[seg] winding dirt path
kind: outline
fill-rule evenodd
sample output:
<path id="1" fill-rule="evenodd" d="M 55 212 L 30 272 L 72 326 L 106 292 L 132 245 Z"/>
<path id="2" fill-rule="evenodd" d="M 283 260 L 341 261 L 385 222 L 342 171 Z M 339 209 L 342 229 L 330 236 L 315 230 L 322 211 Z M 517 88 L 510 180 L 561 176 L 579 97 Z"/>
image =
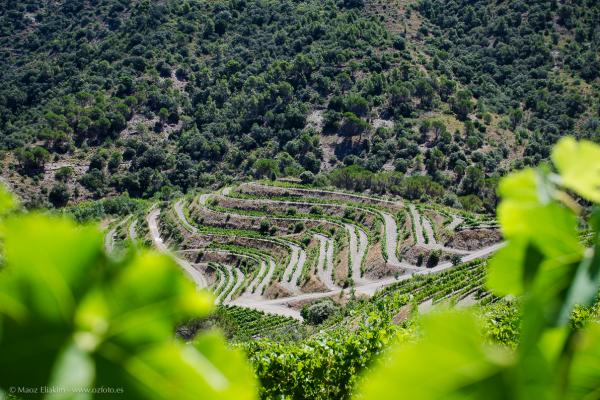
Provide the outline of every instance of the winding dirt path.
<path id="1" fill-rule="evenodd" d="M 361 269 L 362 261 L 366 255 L 368 244 L 368 236 L 361 228 L 353 224 L 345 223 L 343 226 L 349 234 L 350 243 L 349 244 L 353 252 L 350 257 L 353 261 L 353 277 L 355 281 L 363 279 L 361 276 Z M 329 223 L 342 227 L 342 225 L 335 222 L 330 221 L 317 218 L 269 218 L 275 220 L 286 220 L 306 222 L 309 221 L 316 221 Z M 269 200 L 265 199 L 263 202 L 267 204 L 277 204 L 311 206 L 316 205 L 313 203 L 301 202 L 283 201 Z M 232 188 L 228 187 L 221 192 L 224 196 L 229 194 Z M 241 214 L 234 214 L 239 217 L 245 217 Z M 356 237 L 356 230 L 358 233 L 358 240 Z M 356 207 L 347 206 L 350 208 L 358 208 Z M 253 217 L 247 216 L 250 218 L 256 218 L 258 217 Z M 301 258 L 299 262 L 303 263 Z M 332 259 L 330 263 L 334 263 Z"/>
<path id="2" fill-rule="evenodd" d="M 234 269 L 236 275 L 234 279 L 235 283 L 233 287 L 228 293 L 223 302 L 224 304 L 228 304 L 231 303 L 233 297 L 236 293 L 244 281 L 245 279 L 245 275 L 237 268 Z"/>
<path id="3" fill-rule="evenodd" d="M 217 269 L 218 280 L 214 286 L 213 284 L 212 290 L 214 293 L 218 295 L 223 288 L 224 283 L 225 284 L 226 280 L 225 278 L 226 272 L 224 272 L 220 265 Z"/>
<path id="4" fill-rule="evenodd" d="M 447 230 L 452 231 L 456 230 L 457 227 L 464 222 L 464 219 L 456 215 L 452 215 L 452 219 L 451 223 L 448 224 L 446 228 Z"/>
<path id="5" fill-rule="evenodd" d="M 114 250 L 115 245 L 115 241 L 114 236 L 115 236 L 118 225 L 118 224 L 106 233 L 104 240 L 104 245 L 105 249 L 108 253 L 112 253 Z"/>
<path id="6" fill-rule="evenodd" d="M 274 260 L 270 258 L 269 261 L 269 268 L 266 275 L 265 275 L 263 279 L 258 286 L 255 291 L 254 294 L 258 296 L 262 296 L 262 294 L 271 281 L 276 267 L 276 264 Z"/>
<path id="7" fill-rule="evenodd" d="M 414 228 L 417 235 L 417 244 L 424 248 L 435 250 L 442 250 L 448 253 L 463 255 L 467 255 L 473 253 L 470 251 L 452 248 L 444 246 L 436 241 L 434 232 L 431 223 L 428 218 L 421 216 L 415 206 L 411 204 L 411 213 L 414 223 L 415 223 Z M 427 236 L 427 244 L 423 236 L 423 229 Z M 462 223 L 462 219 L 459 219 L 458 224 Z M 422 242 L 418 243 L 420 239 Z M 419 238 L 419 232 L 421 233 Z"/>
<path id="8" fill-rule="evenodd" d="M 237 300 L 242 304 L 246 298 L 262 296 L 262 294 L 273 278 L 273 274 L 275 273 L 276 263 L 272 258 L 269 258 L 269 270 L 254 292 L 252 297 L 250 294 L 246 293 Z M 306 253 L 298 246 L 289 242 L 282 242 L 290 248 L 290 252 L 292 255 L 288 267 L 290 271 L 294 271 L 298 263 L 301 262 L 299 275 L 302 273 L 302 268 L 306 259 Z M 196 227 L 189 223 L 183 209 L 183 201 L 181 200 L 175 203 L 175 211 L 179 219 L 184 227 L 193 234 L 211 236 L 217 236 L 222 237 L 227 235 L 206 233 L 200 233 Z M 301 289 L 298 286 L 291 283 L 284 279 L 282 283 L 290 290 L 295 293 Z M 206 204 L 211 195 L 209 194 L 201 194 L 198 199 L 198 203 L 201 205 Z M 255 238 L 257 240 L 273 243 L 275 243 L 267 239 Z M 294 249 L 298 251 L 295 259 L 294 257 Z M 300 257 L 301 251 L 304 255 L 301 259 Z M 288 273 L 293 275 L 293 272 Z M 292 282 L 294 279 L 292 275 Z"/>
<path id="9" fill-rule="evenodd" d="M 271 186 L 258 183 L 252 183 L 252 185 L 269 189 L 270 188 L 276 188 L 286 190 L 291 192 L 304 193 L 325 194 L 342 196 L 359 200 L 366 200 L 378 203 L 394 205 L 402 204 L 401 202 L 363 195 L 338 191 L 334 191 L 317 189 L 311 189 L 292 187 L 285 187 Z"/>
<path id="10" fill-rule="evenodd" d="M 286 268 L 283 275 L 282 280 L 280 284 L 290 290 L 295 292 L 299 289 L 297 285 L 296 280 L 294 280 L 294 276 L 295 272 L 298 268 L 300 260 L 300 254 L 302 250 L 299 246 L 290 244 L 291 250 L 290 259 Z"/>
<path id="11" fill-rule="evenodd" d="M 160 213 L 160 209 L 156 207 L 151 210 L 146 219 L 154 245 L 160 251 L 164 253 L 171 253 L 161 237 L 158 225 L 158 217 Z M 203 274 L 191 265 L 191 263 L 184 259 L 174 256 L 176 261 L 188 274 L 200 289 L 208 287 L 207 281 Z"/>
<path id="12" fill-rule="evenodd" d="M 289 307 L 287 305 L 278 303 L 272 304 L 266 304 L 260 301 L 252 302 L 248 301 L 248 299 L 239 297 L 228 304 L 233 305 L 254 309 L 267 313 L 289 317 L 293 318 L 300 321 L 304 321 L 299 311 Z"/>
<path id="13" fill-rule="evenodd" d="M 446 270 L 455 266 L 450 262 L 444 262 L 433 268 L 427 269 L 422 269 L 412 274 L 407 274 L 397 277 L 390 277 L 360 285 L 355 287 L 355 292 L 372 296 L 380 289 L 397 282 L 412 278 L 415 275 L 428 275 Z M 277 299 L 258 301 L 260 302 L 248 302 L 248 306 L 262 305 L 266 306 L 283 305 L 300 301 L 317 299 L 339 295 L 343 289 L 337 289 L 328 292 L 308 293 L 295 296 Z M 500 243 L 484 248 L 463 257 L 463 262 L 468 262 L 480 258 L 484 258 L 494 253 L 505 245 L 505 243 Z"/>
<path id="14" fill-rule="evenodd" d="M 226 213 L 225 212 L 212 209 L 203 205 L 206 210 L 212 213 L 219 214 L 226 214 L 232 217 L 245 220 L 252 221 L 260 221 L 266 218 L 271 221 L 301 222 L 305 223 L 310 221 L 317 222 L 322 224 L 333 225 L 341 227 L 341 223 L 320 218 L 309 218 L 287 217 L 277 217 L 263 216 L 249 215 L 237 213 L 233 210 Z M 205 198 L 204 203 L 205 205 L 206 200 Z"/>
<path id="15" fill-rule="evenodd" d="M 299 289 L 298 282 L 302 274 L 305 264 L 306 264 L 307 256 L 306 252 L 301 248 L 300 248 L 297 266 L 296 267 L 292 276 L 292 283 L 293 283 L 295 287 Z"/>
<path id="16" fill-rule="evenodd" d="M 386 237 L 386 246 L 387 262 L 394 266 L 401 266 L 402 264 L 397 256 L 398 238 L 398 230 L 395 218 L 390 214 L 382 212 L 381 215 L 384 221 L 384 230 Z"/>
<path id="17" fill-rule="evenodd" d="M 181 199 L 175 203 L 174 208 L 175 212 L 179 219 L 181 224 L 190 232 L 192 233 L 196 233 L 199 231 L 196 227 L 189 223 L 184 211 L 184 199 Z"/>
<path id="18" fill-rule="evenodd" d="M 285 269 L 282 281 L 280 282 L 284 287 L 293 292 L 300 292 L 298 281 L 302 274 L 303 268 L 307 258 L 306 252 L 300 247 L 290 242 L 284 241 L 284 243 L 291 249 L 290 261 Z M 183 211 L 183 203 L 179 201 L 176 205 L 176 211 L 179 217 L 190 231 L 197 232 L 197 229 L 188 222 Z M 212 195 L 210 194 L 203 194 L 198 197 L 198 204 L 205 207 L 208 200 Z M 281 220 L 306 221 L 306 219 L 298 218 L 271 218 L 274 219 Z M 256 219 L 256 217 L 239 214 L 234 214 L 240 218 Z M 230 188 L 226 188 L 221 191 L 221 193 L 229 193 Z"/>
<path id="19" fill-rule="evenodd" d="M 375 214 L 379 214 L 384 220 L 384 229 L 386 237 L 386 252 L 388 263 L 396 267 L 401 267 L 407 269 L 415 268 L 417 267 L 400 261 L 397 256 L 398 234 L 398 228 L 394 217 L 389 213 L 382 211 L 373 211 L 359 207 L 340 204 L 340 206 L 349 208 L 358 209 Z M 351 258 L 356 261 L 352 261 L 353 278 L 355 281 L 363 279 L 360 273 L 360 266 L 358 266 L 358 273 L 356 273 L 357 267 L 366 254 L 368 243 L 368 238 L 365 232 L 357 226 L 355 226 L 359 233 L 359 239 L 356 239 L 356 233 L 353 234 L 346 223 L 345 227 L 349 235 L 351 253 Z M 326 191 L 297 188 L 293 188 L 294 191 L 300 191 L 306 193 L 315 193 L 338 194 L 352 197 L 358 199 L 363 199 L 374 200 L 374 198 L 358 195 L 352 195 L 342 192 Z M 275 204 L 284 204 L 292 206 L 311 206 L 316 204 L 314 203 L 297 201 L 284 201 L 265 199 L 260 202 Z M 233 188 L 229 187 L 220 192 L 224 195 L 229 195 Z M 399 204 L 388 200 L 380 199 L 376 201 L 388 204 Z M 258 185 L 256 186 L 269 187 L 265 185 Z M 328 205 L 319 203 L 319 205 Z M 354 238 L 357 241 L 353 242 Z"/>
<path id="20" fill-rule="evenodd" d="M 397 255 L 398 241 L 399 243 L 397 222 L 391 214 L 383 212 L 380 213 L 384 221 L 384 233 L 386 236 L 385 249 L 387 257 L 387 263 L 393 267 L 400 268 L 408 272 L 415 272 L 420 270 L 420 268 L 414 265 L 399 260 Z"/>
<path id="21" fill-rule="evenodd" d="M 290 242 L 284 241 L 281 242 L 290 248 L 290 261 L 287 266 L 281 284 L 287 289 L 294 293 L 298 293 L 300 289 L 297 282 L 302 273 L 303 266 L 306 261 L 306 252 L 298 246 Z M 184 211 L 184 202 L 180 199 L 174 206 L 176 214 L 184 227 L 190 232 L 194 234 L 200 234 L 208 236 L 225 236 L 227 235 L 208 234 L 200 233 L 199 230 L 188 221 Z M 269 270 L 263 281 L 255 291 L 261 295 L 267 285 L 271 282 L 275 267 L 275 261 L 269 260 Z M 197 201 L 199 205 L 204 206 L 212 194 L 203 194 L 199 196 Z M 267 239 L 256 238 L 256 240 L 260 240 L 272 243 L 274 242 Z M 242 296 L 240 301 L 244 301 L 248 296 Z"/>
<path id="22" fill-rule="evenodd" d="M 352 278 L 355 285 L 367 281 L 366 279 L 362 277 L 362 265 L 368 245 L 368 238 L 365 232 L 356 226 L 351 224 L 344 224 L 349 237 L 349 244 L 351 264 L 352 274 Z"/>
<path id="23" fill-rule="evenodd" d="M 424 216 L 421 216 L 421 220 L 423 228 L 427 236 L 427 241 L 429 245 L 436 245 L 437 243 L 433 229 L 433 228 L 429 219 Z"/>

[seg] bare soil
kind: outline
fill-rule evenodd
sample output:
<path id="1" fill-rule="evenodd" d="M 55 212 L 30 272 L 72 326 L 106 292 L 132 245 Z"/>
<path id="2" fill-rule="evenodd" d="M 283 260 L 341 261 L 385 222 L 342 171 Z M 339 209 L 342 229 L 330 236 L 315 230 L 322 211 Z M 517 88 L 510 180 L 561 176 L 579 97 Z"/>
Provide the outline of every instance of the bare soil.
<path id="1" fill-rule="evenodd" d="M 474 250 L 489 246 L 499 242 L 502 240 L 502 236 L 499 230 L 493 229 L 472 229 L 470 230 L 463 230 L 455 233 L 445 244 L 445 246 L 463 250 Z"/>
<path id="2" fill-rule="evenodd" d="M 365 269 L 365 275 L 368 279 L 377 280 L 383 277 L 388 276 L 392 276 L 396 273 L 399 272 L 398 268 L 388 265 L 382 255 L 382 247 L 380 241 L 370 246 L 366 256 Z"/>
<path id="3" fill-rule="evenodd" d="M 313 275 L 311 275 L 306 282 L 302 285 L 301 290 L 303 292 L 326 292 L 330 290 L 318 279 L 318 278 Z"/>
<path id="4" fill-rule="evenodd" d="M 347 245 L 339 251 L 337 260 L 335 262 L 334 269 L 335 267 L 334 281 L 338 283 L 346 281 L 348 277 L 349 259 L 349 249 Z"/>
<path id="5" fill-rule="evenodd" d="M 287 289 L 282 285 L 278 282 L 276 282 L 268 287 L 263 294 L 266 299 L 275 299 L 293 296 L 294 293 Z"/>

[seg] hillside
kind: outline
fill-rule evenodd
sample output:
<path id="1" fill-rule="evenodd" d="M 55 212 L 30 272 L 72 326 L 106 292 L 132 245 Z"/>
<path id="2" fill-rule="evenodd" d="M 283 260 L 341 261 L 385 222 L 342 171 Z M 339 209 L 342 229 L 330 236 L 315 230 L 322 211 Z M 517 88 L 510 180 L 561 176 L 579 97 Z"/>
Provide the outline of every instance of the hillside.
<path id="1" fill-rule="evenodd" d="M 598 4 L 594 1 L 473 2 L 446 0 L 409 2 L 355 1 L 243 1 L 130 2 L 108 1 L 1 2 L 0 46 L 2 74 L 0 89 L 0 128 L 4 161 L 3 178 L 32 206 L 56 206 L 123 193 L 133 197 L 169 196 L 198 186 L 221 185 L 248 177 L 299 176 L 306 171 L 317 175 L 319 183 L 339 185 L 340 173 L 365 182 L 345 188 L 396 194 L 411 198 L 431 198 L 474 211 L 494 210 L 496 179 L 515 167 L 536 164 L 548 156 L 549 147 L 564 133 L 595 139 L 599 138 Z"/>
<path id="2" fill-rule="evenodd" d="M 215 293 L 217 304 L 235 305 L 299 319 L 301 306 L 325 299 L 333 299 L 343 305 L 351 296 L 370 297 L 380 289 L 416 275 L 425 275 L 446 270 L 456 265 L 485 258 L 500 248 L 501 237 L 494 222 L 482 216 L 431 204 L 426 206 L 412 204 L 397 198 L 368 197 L 345 192 L 315 189 L 289 185 L 279 186 L 252 182 L 187 199 L 179 199 L 142 213 L 130 215 L 114 223 L 108 231 L 106 243 L 109 250 L 115 251 L 119 238 L 145 242 L 165 251 L 169 249 L 178 255 L 178 262 L 199 287 L 208 287 Z M 466 298 L 480 288 L 481 282 L 462 293 Z"/>

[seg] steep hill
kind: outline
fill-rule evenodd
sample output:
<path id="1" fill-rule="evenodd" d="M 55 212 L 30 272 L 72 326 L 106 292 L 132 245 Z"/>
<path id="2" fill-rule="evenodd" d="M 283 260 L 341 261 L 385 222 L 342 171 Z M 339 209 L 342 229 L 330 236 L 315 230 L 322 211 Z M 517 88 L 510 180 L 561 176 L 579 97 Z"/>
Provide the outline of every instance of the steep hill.
<path id="1" fill-rule="evenodd" d="M 31 206 L 60 205 L 122 193 L 135 197 L 169 196 L 198 186 L 219 185 L 247 177 L 299 176 L 325 184 L 351 189 L 398 194 L 413 199 L 438 199 L 446 204 L 477 211 L 494 209 L 496 179 L 515 166 L 537 163 L 548 156 L 548 147 L 565 133 L 596 139 L 600 136 L 598 55 L 600 6 L 597 1 L 497 1 L 421 0 L 268 1 L 248 0 L 212 1 L 10 1 L 0 1 L 0 146 L 4 151 L 2 176 Z"/>

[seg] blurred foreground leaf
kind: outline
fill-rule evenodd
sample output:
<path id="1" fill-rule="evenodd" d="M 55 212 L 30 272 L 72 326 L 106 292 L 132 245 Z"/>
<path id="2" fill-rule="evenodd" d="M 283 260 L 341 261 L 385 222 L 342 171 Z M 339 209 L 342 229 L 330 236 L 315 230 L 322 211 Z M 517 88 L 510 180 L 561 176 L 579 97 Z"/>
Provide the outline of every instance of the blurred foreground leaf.
<path id="1" fill-rule="evenodd" d="M 498 348 L 491 347 L 483 343 L 481 329 L 474 317 L 467 313 L 452 312 L 438 313 L 434 312 L 422 319 L 422 336 L 418 342 L 411 344 L 403 344 L 396 346 L 368 376 L 357 398 L 362 399 L 380 399 L 397 397 L 390 394 L 396 393 L 398 398 L 431 400 L 436 399 L 499 399 L 506 398 L 507 394 L 502 391 L 502 380 L 506 378 L 503 372 L 506 366 L 512 364 L 512 358 L 508 352 Z"/>
<path id="2" fill-rule="evenodd" d="M 552 159 L 556 167 L 560 173 L 562 185 L 577 192 L 580 195 L 588 200 L 595 202 L 600 202 L 600 146 L 588 141 L 577 141 L 573 138 L 569 137 L 565 137 L 559 141 L 552 151 Z"/>
<path id="3" fill-rule="evenodd" d="M 169 257 L 148 251 L 132 252 L 119 262 L 104 255 L 102 235 L 95 227 L 77 225 L 69 220 L 32 214 L 8 218 L 3 224 L 5 247 L 5 267 L 0 273 L 0 388 L 56 386 L 66 391 L 52 398 L 85 399 L 101 396 L 75 392 L 83 388 L 105 387 L 122 390 L 125 399 L 252 399 L 256 397 L 254 377 L 240 354 L 228 348 L 222 340 L 212 334 L 197 339 L 197 344 L 186 344 L 175 339 L 174 332 L 177 323 L 187 318 L 207 316 L 212 307 L 212 298 L 207 292 L 199 292 Z"/>

